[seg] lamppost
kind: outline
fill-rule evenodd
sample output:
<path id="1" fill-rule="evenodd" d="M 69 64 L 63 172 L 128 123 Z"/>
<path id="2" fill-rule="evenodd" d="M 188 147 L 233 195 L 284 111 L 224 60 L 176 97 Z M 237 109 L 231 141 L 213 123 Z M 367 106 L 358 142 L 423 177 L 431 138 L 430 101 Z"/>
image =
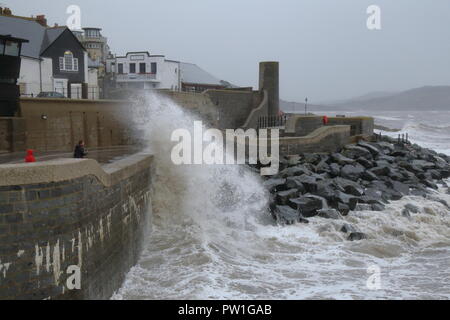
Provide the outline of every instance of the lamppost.
<path id="1" fill-rule="evenodd" d="M 306 96 L 305 101 L 305 115 L 307 115 L 307 107 L 308 99 Z"/>
<path id="2" fill-rule="evenodd" d="M 20 74 L 21 52 L 22 43 L 29 41 L 27 40 L 14 38 L 9 35 L 0 35 L 0 116 L 7 117 L 14 117 L 18 109 L 18 102 L 20 94 L 19 88 L 17 85 L 17 80 Z"/>

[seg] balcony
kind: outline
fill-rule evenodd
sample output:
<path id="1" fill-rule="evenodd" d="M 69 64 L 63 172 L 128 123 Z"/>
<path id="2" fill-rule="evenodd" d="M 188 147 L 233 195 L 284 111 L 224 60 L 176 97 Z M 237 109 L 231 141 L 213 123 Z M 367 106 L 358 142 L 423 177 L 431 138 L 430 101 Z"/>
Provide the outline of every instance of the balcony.
<path id="1" fill-rule="evenodd" d="M 158 74 L 146 73 L 144 74 L 116 74 L 116 81 L 121 82 L 140 81 L 138 82 L 147 81 L 158 82 L 157 75 Z"/>

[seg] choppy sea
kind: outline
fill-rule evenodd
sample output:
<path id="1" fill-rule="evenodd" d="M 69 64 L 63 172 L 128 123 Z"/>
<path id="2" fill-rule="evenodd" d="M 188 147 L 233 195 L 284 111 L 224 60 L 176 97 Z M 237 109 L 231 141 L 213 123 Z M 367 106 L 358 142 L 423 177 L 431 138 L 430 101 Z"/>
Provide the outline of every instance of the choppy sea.
<path id="1" fill-rule="evenodd" d="M 121 289 L 116 292 L 112 299 L 450 299 L 450 210 L 438 201 L 411 196 L 388 204 L 384 212 L 359 211 L 353 212 L 342 220 L 329 220 L 311 217 L 309 225 L 277 226 L 267 211 L 267 194 L 263 187 L 259 176 L 243 167 L 235 166 L 174 166 L 170 160 L 170 134 L 175 128 L 192 127 L 193 118 L 169 100 L 158 97 L 149 97 L 145 112 L 153 117 L 145 127 L 149 146 L 157 156 L 157 178 L 153 204 L 151 231 L 138 264 L 130 270 Z M 450 112 L 372 112 L 377 124 L 407 132 L 412 142 L 450 155 Z M 368 240 L 349 242 L 339 230 L 344 222 L 352 224 L 368 235 Z M 420 208 L 420 212 L 407 218 L 401 214 L 404 204 L 412 203 Z M 450 202 L 447 187 L 433 192 L 434 196 Z M 350 111 L 347 115 L 367 115 L 367 112 Z M 395 136 L 399 132 L 383 132 Z"/>

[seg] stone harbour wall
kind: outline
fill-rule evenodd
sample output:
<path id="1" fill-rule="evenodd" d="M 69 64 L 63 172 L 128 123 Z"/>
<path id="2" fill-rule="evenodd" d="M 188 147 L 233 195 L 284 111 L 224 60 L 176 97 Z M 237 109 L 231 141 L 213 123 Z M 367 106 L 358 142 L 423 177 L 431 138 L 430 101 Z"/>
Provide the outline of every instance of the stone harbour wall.
<path id="1" fill-rule="evenodd" d="M 351 128 L 351 136 L 355 136 L 372 137 L 374 130 L 374 118 L 370 117 L 330 117 L 328 125 L 349 125 Z"/>
<path id="2" fill-rule="evenodd" d="M 20 98 L 20 110 L 22 125 L 10 129 L 17 138 L 10 144 L 10 151 L 32 149 L 42 152 L 55 151 L 72 151 L 79 140 L 84 140 L 89 147 L 93 148 L 128 145 L 133 143 L 133 128 L 129 126 L 131 120 L 129 109 L 130 105 L 127 101 L 99 100 L 55 99 L 29 98 Z"/>
<path id="3" fill-rule="evenodd" d="M 152 156 L 147 154 L 137 154 L 100 168 L 95 160 L 79 160 L 71 159 L 51 161 L 37 164 L 0 165 L 0 260 L 0 299 L 108 299 L 121 285 L 127 272 L 137 262 L 151 216 L 151 200 L 153 169 Z"/>
<path id="4" fill-rule="evenodd" d="M 280 155 L 293 155 L 303 153 L 335 152 L 350 142 L 350 126 L 344 125 L 340 125 L 336 126 L 323 126 L 315 130 L 308 135 L 299 137 L 280 137 Z"/>

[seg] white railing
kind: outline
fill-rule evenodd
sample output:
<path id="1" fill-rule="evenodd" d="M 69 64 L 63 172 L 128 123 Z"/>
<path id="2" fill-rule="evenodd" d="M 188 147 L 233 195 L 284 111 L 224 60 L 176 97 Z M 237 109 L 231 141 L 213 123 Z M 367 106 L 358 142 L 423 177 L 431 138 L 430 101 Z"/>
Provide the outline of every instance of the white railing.
<path id="1" fill-rule="evenodd" d="M 117 74 L 116 76 L 116 80 L 119 81 L 138 81 L 155 80 L 157 79 L 157 75 L 155 74 L 145 73 L 147 74 Z"/>

